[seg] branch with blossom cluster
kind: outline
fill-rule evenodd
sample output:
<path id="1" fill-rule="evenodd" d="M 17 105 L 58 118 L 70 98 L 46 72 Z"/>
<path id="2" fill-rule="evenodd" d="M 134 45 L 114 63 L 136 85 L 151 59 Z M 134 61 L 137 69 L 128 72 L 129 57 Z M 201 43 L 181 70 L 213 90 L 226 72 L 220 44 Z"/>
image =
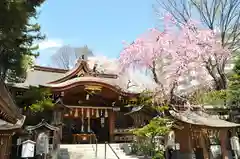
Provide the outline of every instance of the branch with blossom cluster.
<path id="1" fill-rule="evenodd" d="M 135 68 L 136 69 L 146 69 L 151 71 L 154 80 L 158 87 L 157 90 L 166 99 L 170 100 L 174 93 L 178 89 L 181 78 L 189 76 L 194 73 L 197 79 L 206 82 L 210 82 L 206 80 L 210 77 L 214 80 L 215 84 L 219 84 L 219 78 L 225 78 L 224 68 L 230 56 L 229 51 L 222 47 L 221 43 L 219 42 L 215 33 L 211 30 L 198 28 L 195 22 L 189 21 L 182 25 L 175 22 L 172 17 L 168 15 L 164 17 L 164 30 L 160 31 L 156 29 L 150 29 L 149 31 L 142 35 L 131 44 L 124 43 L 124 48 L 120 55 L 119 60 L 121 64 L 123 72 L 129 69 Z M 176 26 L 181 26 L 180 29 Z M 225 82 L 220 84 L 225 85 Z"/>

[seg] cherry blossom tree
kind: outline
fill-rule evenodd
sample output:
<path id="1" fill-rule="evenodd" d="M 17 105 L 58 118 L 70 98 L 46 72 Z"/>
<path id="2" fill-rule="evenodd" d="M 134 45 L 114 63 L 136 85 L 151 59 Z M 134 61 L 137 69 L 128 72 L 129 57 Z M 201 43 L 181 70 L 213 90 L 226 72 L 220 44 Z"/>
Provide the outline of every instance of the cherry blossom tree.
<path id="1" fill-rule="evenodd" d="M 120 55 L 119 60 L 121 64 L 123 72 L 133 68 L 136 69 L 146 69 L 150 71 L 153 79 L 157 87 L 153 88 L 166 100 L 171 101 L 172 97 L 175 96 L 182 78 L 195 74 L 198 80 L 206 83 L 209 78 L 213 79 L 215 88 L 220 90 L 226 88 L 227 82 L 225 72 L 224 70 L 227 62 L 230 57 L 229 51 L 225 48 L 223 48 L 216 35 L 213 30 L 199 28 L 196 22 L 190 20 L 186 23 L 182 24 L 177 24 L 169 14 L 163 18 L 164 26 L 163 32 L 156 29 L 151 29 L 130 44 L 124 43 L 124 48 Z"/>

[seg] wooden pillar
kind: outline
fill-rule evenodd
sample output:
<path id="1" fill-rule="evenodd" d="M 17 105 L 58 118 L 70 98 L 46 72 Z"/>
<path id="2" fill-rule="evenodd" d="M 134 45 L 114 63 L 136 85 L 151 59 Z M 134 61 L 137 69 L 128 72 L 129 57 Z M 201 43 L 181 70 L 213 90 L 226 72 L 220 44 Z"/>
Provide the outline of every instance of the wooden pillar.
<path id="1" fill-rule="evenodd" d="M 6 134 L 2 133 L 1 135 L 0 133 L 0 158 L 3 159 L 10 159 L 11 150 L 12 142 L 12 135 L 10 134 Z"/>
<path id="2" fill-rule="evenodd" d="M 204 159 L 209 159 L 208 147 L 207 142 L 206 144 L 204 137 L 205 139 L 205 133 L 202 131 L 200 131 L 199 136 L 201 148 L 203 149 L 203 153 Z"/>
<path id="3" fill-rule="evenodd" d="M 111 110 L 109 110 L 109 133 L 110 141 L 111 143 L 114 139 L 114 135 L 115 123 L 116 118 L 115 114 L 116 116 L 115 112 L 114 112 Z"/>
<path id="4" fill-rule="evenodd" d="M 226 145 L 226 140 L 227 142 L 226 138 L 227 140 L 227 129 L 221 129 L 220 131 L 219 138 L 220 136 L 220 140 L 222 155 L 222 159 L 230 159 L 228 157 L 228 153 Z"/>
<path id="5" fill-rule="evenodd" d="M 193 136 L 190 124 L 183 124 L 184 128 L 181 130 L 176 131 L 175 133 L 175 137 L 176 143 L 179 143 L 180 145 L 180 151 L 182 158 L 187 159 L 191 159 L 192 157 L 192 149 L 193 151 L 192 144 L 192 140 L 193 140 L 192 138 Z"/>

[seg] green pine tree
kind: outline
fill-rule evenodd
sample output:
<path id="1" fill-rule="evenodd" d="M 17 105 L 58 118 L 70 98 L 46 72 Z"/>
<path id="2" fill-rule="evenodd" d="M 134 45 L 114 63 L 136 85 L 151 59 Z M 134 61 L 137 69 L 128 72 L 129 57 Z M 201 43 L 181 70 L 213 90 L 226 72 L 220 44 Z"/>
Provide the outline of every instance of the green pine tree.
<path id="1" fill-rule="evenodd" d="M 228 88 L 229 95 L 229 99 L 228 99 L 230 103 L 229 103 L 230 105 L 239 107 L 240 105 L 240 56 L 239 56 L 236 61 L 235 64 L 233 71 L 233 75 L 229 78 L 229 90 Z"/>
<path id="2" fill-rule="evenodd" d="M 37 9 L 45 0 L 1 0 L 0 3 L 0 77 L 5 80 L 17 81 L 24 77 L 26 69 L 26 64 L 28 65 L 32 63 L 29 57 L 34 56 L 38 56 L 38 51 L 37 53 L 38 46 L 33 44 L 38 40 L 44 39 L 44 37 L 40 32 L 40 25 L 32 21 L 37 18 Z"/>

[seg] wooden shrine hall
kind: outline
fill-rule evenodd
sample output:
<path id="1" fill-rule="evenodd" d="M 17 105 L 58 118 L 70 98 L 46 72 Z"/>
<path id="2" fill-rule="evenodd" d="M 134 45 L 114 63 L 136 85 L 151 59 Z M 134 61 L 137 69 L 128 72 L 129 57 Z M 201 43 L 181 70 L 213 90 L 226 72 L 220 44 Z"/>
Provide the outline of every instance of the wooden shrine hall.
<path id="1" fill-rule="evenodd" d="M 40 86 L 51 90 L 54 99 L 61 102 L 56 102 L 56 108 L 68 108 L 66 109 L 55 109 L 53 115 L 53 123 L 60 128 L 60 131 L 62 135 L 62 143 L 68 144 L 73 143 L 94 143 L 96 138 L 99 143 L 107 142 L 123 142 L 132 141 L 133 135 L 128 131 L 135 126 L 134 118 L 129 115 L 123 115 L 130 111 L 130 108 L 124 106 L 136 102 L 138 91 L 130 91 L 128 88 L 129 81 L 123 76 L 118 74 L 113 71 L 108 71 L 108 67 L 102 70 L 98 69 L 98 64 L 94 63 L 89 63 L 92 61 L 81 59 L 79 59 L 74 68 L 70 70 L 57 69 L 45 67 L 35 66 L 33 70 L 29 71 L 26 81 L 23 83 L 14 84 L 16 88 L 26 88 L 30 85 Z M 144 116 L 139 116 L 136 120 L 144 121 Z"/>
<path id="2" fill-rule="evenodd" d="M 0 78 L 0 159 L 8 159 L 12 158 L 12 139 L 13 135 L 17 133 L 22 127 L 24 123 L 25 119 L 25 116 L 21 115 L 21 114 L 14 102 L 8 90 L 8 89 L 2 80 Z"/>

